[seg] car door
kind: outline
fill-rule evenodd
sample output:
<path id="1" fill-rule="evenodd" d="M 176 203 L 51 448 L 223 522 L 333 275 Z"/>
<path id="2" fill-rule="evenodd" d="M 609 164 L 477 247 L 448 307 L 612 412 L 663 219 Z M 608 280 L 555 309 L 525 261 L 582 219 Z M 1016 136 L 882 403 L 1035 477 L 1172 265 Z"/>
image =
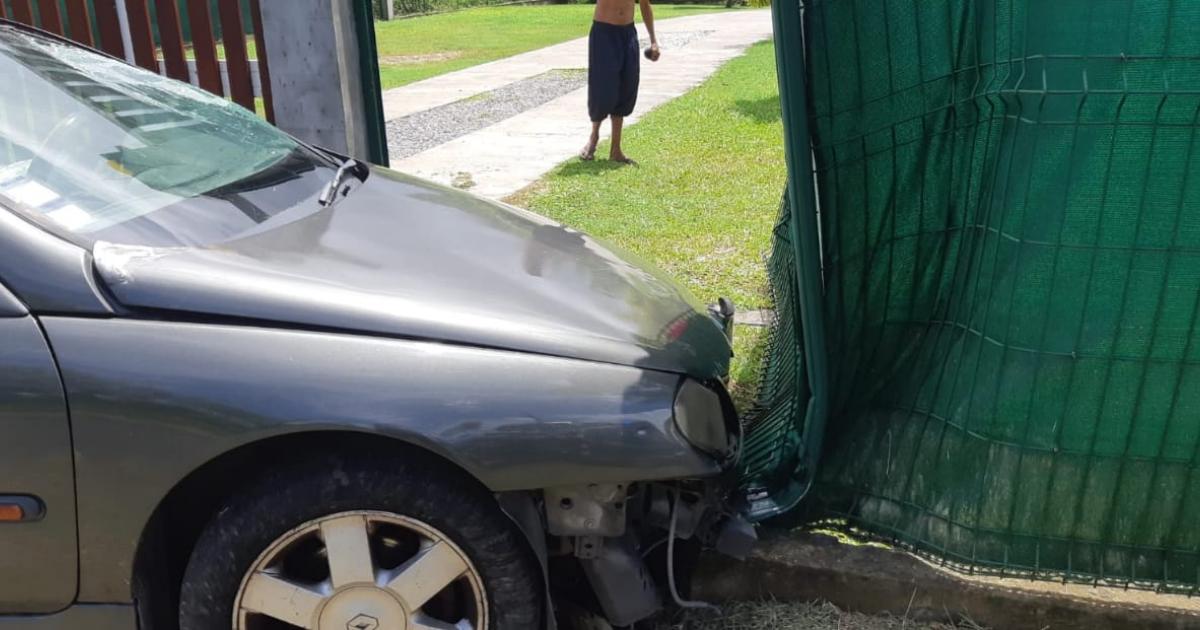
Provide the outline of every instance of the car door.
<path id="1" fill-rule="evenodd" d="M 4 286 L 0 283 L 0 614 L 56 612 L 73 603 L 77 589 L 77 547 L 75 503 L 70 431 L 65 397 L 55 362 L 37 321 Z"/>

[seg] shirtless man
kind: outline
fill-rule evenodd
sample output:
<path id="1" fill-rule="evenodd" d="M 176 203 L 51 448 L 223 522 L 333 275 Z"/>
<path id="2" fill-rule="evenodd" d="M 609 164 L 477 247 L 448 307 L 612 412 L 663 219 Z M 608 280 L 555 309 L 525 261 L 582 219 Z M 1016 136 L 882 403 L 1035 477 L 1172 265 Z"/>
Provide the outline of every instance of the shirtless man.
<path id="1" fill-rule="evenodd" d="M 638 96 L 640 66 L 638 37 L 634 22 L 634 1 L 640 2 L 641 15 L 651 42 L 647 55 L 651 61 L 657 61 L 660 54 L 653 23 L 653 15 L 650 0 L 596 0 L 594 19 L 589 38 L 588 107 L 592 125 L 590 138 L 580 154 L 581 160 L 594 160 L 601 125 L 605 118 L 611 118 L 612 132 L 610 160 L 626 164 L 634 164 L 621 150 L 621 135 L 624 118 L 632 113 Z"/>

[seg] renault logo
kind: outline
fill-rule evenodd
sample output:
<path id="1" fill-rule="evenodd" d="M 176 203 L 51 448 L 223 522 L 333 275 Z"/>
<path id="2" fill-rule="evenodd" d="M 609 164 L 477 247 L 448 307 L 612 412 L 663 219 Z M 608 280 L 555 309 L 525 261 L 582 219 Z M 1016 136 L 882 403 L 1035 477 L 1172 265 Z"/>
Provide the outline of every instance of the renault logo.
<path id="1" fill-rule="evenodd" d="M 379 621 L 373 617 L 363 614 L 359 614 L 349 621 L 346 625 L 347 630 L 378 630 L 379 626 Z"/>

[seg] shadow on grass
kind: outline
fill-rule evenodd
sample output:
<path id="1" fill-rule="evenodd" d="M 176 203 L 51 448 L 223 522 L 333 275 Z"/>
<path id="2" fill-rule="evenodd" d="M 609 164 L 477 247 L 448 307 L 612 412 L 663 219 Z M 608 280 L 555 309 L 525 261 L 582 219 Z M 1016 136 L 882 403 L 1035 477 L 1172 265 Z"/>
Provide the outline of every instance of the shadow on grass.
<path id="1" fill-rule="evenodd" d="M 628 166 L 620 163 L 598 158 L 591 161 L 584 161 L 576 158 L 561 167 L 558 173 L 564 176 L 598 175 L 608 171 L 616 170 Z"/>
<path id="2" fill-rule="evenodd" d="M 771 123 L 781 119 L 781 107 L 778 95 L 752 100 L 740 99 L 735 101 L 735 109 L 741 114 L 761 123 Z"/>

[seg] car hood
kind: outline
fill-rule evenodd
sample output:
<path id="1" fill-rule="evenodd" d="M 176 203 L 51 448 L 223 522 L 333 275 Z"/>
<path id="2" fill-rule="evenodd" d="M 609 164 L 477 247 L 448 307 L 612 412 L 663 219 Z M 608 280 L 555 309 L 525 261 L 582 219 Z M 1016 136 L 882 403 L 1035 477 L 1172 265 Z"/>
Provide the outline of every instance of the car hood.
<path id="1" fill-rule="evenodd" d="M 708 378 L 726 374 L 731 350 L 719 326 L 687 291 L 647 264 L 543 217 L 384 169 L 375 169 L 363 184 L 331 208 L 314 209 L 232 242 L 197 248 L 146 248 L 97 243 L 93 251 L 98 273 L 114 297 L 126 307 L 237 318 L 380 335 L 433 340 L 638 366 Z"/>

